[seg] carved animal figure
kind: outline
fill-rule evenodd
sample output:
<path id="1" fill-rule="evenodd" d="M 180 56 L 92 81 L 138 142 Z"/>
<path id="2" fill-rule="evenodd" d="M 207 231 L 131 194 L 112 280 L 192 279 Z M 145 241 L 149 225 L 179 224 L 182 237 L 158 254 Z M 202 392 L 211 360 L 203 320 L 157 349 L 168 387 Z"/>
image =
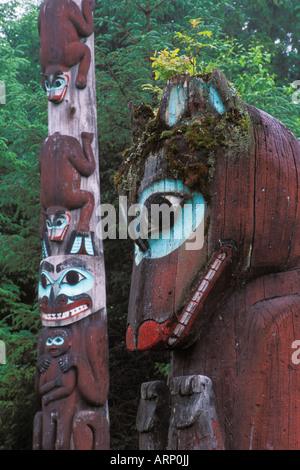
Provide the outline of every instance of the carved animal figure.
<path id="1" fill-rule="evenodd" d="M 68 450 L 72 448 L 72 440 L 76 450 L 87 450 L 108 449 L 109 431 L 105 411 L 101 408 L 107 399 L 108 387 L 108 378 L 104 364 L 107 359 L 107 340 L 104 325 L 100 322 L 96 324 L 90 321 L 85 326 L 85 330 L 80 332 L 76 325 L 71 328 L 44 328 L 40 334 L 38 344 L 38 357 L 36 379 L 37 394 L 41 400 L 42 410 L 36 414 L 34 425 L 34 450 Z"/>
<path id="2" fill-rule="evenodd" d="M 215 69 L 212 74 L 204 77 L 177 76 L 170 80 L 164 90 L 157 119 L 151 119 L 146 127 L 147 138 L 142 145 L 139 140 L 126 155 L 116 179 L 120 194 L 127 195 L 130 204 L 137 202 L 147 205 L 147 200 L 157 194 L 165 198 L 199 203 L 202 209 L 198 214 L 192 209 L 193 218 L 183 221 L 189 224 L 186 235 L 175 238 L 176 220 L 167 241 L 162 231 L 156 239 L 148 238 L 148 248 L 143 251 L 136 245 L 128 313 L 127 346 L 130 350 L 167 349 L 171 351 L 170 381 L 178 377 L 206 376 L 211 380 L 222 438 L 225 449 L 300 449 L 300 422 L 299 407 L 300 367 L 292 361 L 293 342 L 299 338 L 300 221 L 299 198 L 300 143 L 284 125 L 266 113 L 243 103 L 221 72 Z M 171 449 L 182 449 L 184 445 L 174 423 L 178 421 L 173 417 Z M 195 443 L 195 424 L 185 431 L 185 442 Z M 192 238 L 198 234 L 203 242 L 194 249 Z"/>
<path id="3" fill-rule="evenodd" d="M 80 37 L 88 37 L 93 33 L 94 27 L 92 12 L 94 8 L 94 0 L 82 0 L 82 12 L 73 0 L 46 0 L 41 6 L 38 23 L 38 27 L 41 41 L 40 58 L 43 88 L 49 91 L 53 86 L 59 88 L 62 86 L 62 79 L 56 86 L 55 82 L 66 72 L 72 67 L 79 63 L 78 73 L 76 79 L 76 87 L 82 89 L 86 87 L 87 83 L 87 75 L 89 70 L 91 58 L 91 53 L 89 47 L 80 41 Z M 59 92 L 60 98 L 54 96 L 54 100 L 65 97 Z"/>
<path id="4" fill-rule="evenodd" d="M 76 402 L 76 372 L 74 368 L 68 368 L 66 365 L 67 358 L 66 354 L 71 346 L 71 338 L 67 331 L 54 329 L 48 333 L 45 343 L 45 354 L 39 358 L 38 367 L 40 374 L 38 384 L 38 393 L 42 400 L 43 415 L 42 420 L 42 444 L 43 450 L 68 450 L 70 443 L 72 424 Z M 67 408 L 68 413 L 64 413 Z"/>
<path id="5" fill-rule="evenodd" d="M 52 214 L 61 211 L 71 211 L 77 209 L 81 209 L 80 218 L 77 228 L 78 232 L 88 233 L 90 228 L 89 223 L 94 207 L 94 197 L 91 192 L 80 189 L 81 177 L 89 177 L 95 171 L 95 161 L 91 143 L 93 139 L 93 134 L 85 132 L 81 133 L 82 141 L 82 147 L 77 139 L 71 136 L 61 135 L 58 132 L 45 139 L 40 152 L 39 163 L 39 168 L 41 176 L 41 234 L 47 229 L 46 224 L 46 219 L 47 213 Z"/>

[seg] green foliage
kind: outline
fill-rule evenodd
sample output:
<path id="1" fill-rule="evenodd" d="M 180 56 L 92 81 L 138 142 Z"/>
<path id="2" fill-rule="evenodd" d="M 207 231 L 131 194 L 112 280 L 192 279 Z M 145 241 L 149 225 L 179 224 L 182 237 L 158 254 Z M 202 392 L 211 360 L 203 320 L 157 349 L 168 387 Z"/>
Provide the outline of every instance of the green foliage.
<path id="1" fill-rule="evenodd" d="M 178 55 L 180 48 L 173 50 L 165 49 L 156 53 L 154 57 L 151 57 L 152 62 L 152 66 L 155 70 L 155 79 L 165 82 L 174 75 L 180 73 L 188 73 L 192 75 L 199 73 L 207 73 L 211 71 L 211 65 L 204 66 L 198 58 L 204 48 L 215 48 L 215 46 L 211 44 L 206 44 L 199 40 L 199 38 L 211 38 L 212 32 L 207 30 L 201 31 L 200 28 L 202 20 L 200 17 L 189 21 L 195 31 L 194 34 L 185 34 L 181 32 L 176 32 L 174 38 L 178 38 L 184 49 L 184 53 L 182 55 Z"/>
<path id="2" fill-rule="evenodd" d="M 156 53 L 152 58 L 152 66 L 155 70 L 155 80 L 165 83 L 172 76 L 179 73 L 202 74 L 207 74 L 214 68 L 219 68 L 224 72 L 229 80 L 233 82 L 236 89 L 245 103 L 250 104 L 264 110 L 280 120 L 300 139 L 300 132 L 299 128 L 300 118 L 299 107 L 296 107 L 291 98 L 292 94 L 291 87 L 288 83 L 282 84 L 278 82 L 272 66 L 272 60 L 273 54 L 265 49 L 263 45 L 251 43 L 247 48 L 236 39 L 224 38 L 214 38 L 214 44 L 204 44 L 198 41 L 198 35 L 211 39 L 212 31 L 197 31 L 195 36 L 184 34 L 177 32 L 174 38 L 179 38 L 182 49 L 178 48 L 174 50 L 165 49 Z M 201 18 L 189 20 L 193 28 L 198 28 L 201 24 Z M 205 46 L 215 49 L 214 53 L 204 56 L 202 50 Z M 202 60 L 198 60 L 198 56 L 202 51 Z M 158 94 L 157 89 L 152 88 L 152 91 Z M 149 83 L 146 89 L 151 90 Z"/>
<path id="3" fill-rule="evenodd" d="M 0 80 L 5 83 L 6 93 L 6 105 L 0 105 L 0 286 L 0 338 L 6 344 L 6 364 L 0 366 L 0 449 L 29 449 L 32 444 L 32 423 L 35 407 L 34 386 L 35 356 L 37 335 L 40 328 L 40 321 L 37 305 L 37 286 L 41 248 L 38 236 L 39 216 L 39 196 L 38 153 L 42 140 L 47 134 L 47 105 L 39 85 L 40 80 L 38 58 L 38 37 L 35 25 L 38 11 L 29 9 L 26 16 L 17 20 L 15 13 L 17 2 L 0 9 L 0 15 L 5 12 L 5 21 L 1 22 L 2 32 L 0 39 Z"/>

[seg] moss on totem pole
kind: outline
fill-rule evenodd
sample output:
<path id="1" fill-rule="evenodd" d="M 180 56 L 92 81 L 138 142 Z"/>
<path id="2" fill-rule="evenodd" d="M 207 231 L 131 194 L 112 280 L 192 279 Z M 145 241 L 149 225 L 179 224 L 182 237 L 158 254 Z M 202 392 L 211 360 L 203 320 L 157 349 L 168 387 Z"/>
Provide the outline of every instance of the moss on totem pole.
<path id="1" fill-rule="evenodd" d="M 249 153 L 251 127 L 250 119 L 246 108 L 241 101 L 238 106 L 231 109 L 222 115 L 204 114 L 200 113 L 193 117 L 185 116 L 179 125 L 173 128 L 168 127 L 162 120 L 159 112 L 155 115 L 148 106 L 143 105 L 141 109 L 134 110 L 137 118 L 142 122 L 146 122 L 140 131 L 139 137 L 135 139 L 133 146 L 124 152 L 121 166 L 115 177 L 115 186 L 120 194 L 126 194 L 134 202 L 137 198 L 137 191 L 144 174 L 145 162 L 149 156 L 160 152 L 164 161 L 165 177 L 179 180 L 192 191 L 200 190 L 206 200 L 209 200 L 209 183 L 213 176 L 217 157 L 221 150 L 226 157 L 234 162 L 241 156 Z"/>

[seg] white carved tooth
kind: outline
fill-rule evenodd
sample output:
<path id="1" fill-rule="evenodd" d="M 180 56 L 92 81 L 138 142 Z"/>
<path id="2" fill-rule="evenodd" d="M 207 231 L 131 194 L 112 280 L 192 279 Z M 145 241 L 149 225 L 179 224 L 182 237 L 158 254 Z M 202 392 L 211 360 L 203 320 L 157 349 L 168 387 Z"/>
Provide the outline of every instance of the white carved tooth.
<path id="1" fill-rule="evenodd" d="M 168 341 L 168 344 L 171 346 L 176 342 L 178 338 L 174 337 L 170 337 Z"/>
<path id="2" fill-rule="evenodd" d="M 198 291 L 204 293 L 206 290 L 209 284 L 209 282 L 207 280 L 203 279 L 199 287 L 198 286 Z"/>
<path id="3" fill-rule="evenodd" d="M 218 258 L 217 257 L 211 266 L 212 269 L 217 270 L 218 270 L 222 263 L 222 260 Z"/>
<path id="4" fill-rule="evenodd" d="M 211 268 L 210 268 L 208 272 L 205 276 L 205 279 L 209 281 L 211 281 L 215 275 L 216 273 L 216 271 Z"/>
<path id="5" fill-rule="evenodd" d="M 179 320 L 181 324 L 186 325 L 187 325 L 189 321 L 191 318 L 191 314 L 189 312 L 185 311 L 182 316 L 181 316 Z"/>
<path id="6" fill-rule="evenodd" d="M 199 290 L 197 290 L 192 298 L 192 301 L 198 303 L 199 303 L 199 302 L 201 299 L 203 295 L 203 293 L 198 291 Z"/>
<path id="7" fill-rule="evenodd" d="M 185 328 L 184 325 L 178 324 L 173 332 L 173 334 L 177 336 L 178 338 L 181 335 Z"/>
<path id="8" fill-rule="evenodd" d="M 192 301 L 191 300 L 186 309 L 186 310 L 192 314 L 195 310 L 198 305 L 198 304 Z"/>

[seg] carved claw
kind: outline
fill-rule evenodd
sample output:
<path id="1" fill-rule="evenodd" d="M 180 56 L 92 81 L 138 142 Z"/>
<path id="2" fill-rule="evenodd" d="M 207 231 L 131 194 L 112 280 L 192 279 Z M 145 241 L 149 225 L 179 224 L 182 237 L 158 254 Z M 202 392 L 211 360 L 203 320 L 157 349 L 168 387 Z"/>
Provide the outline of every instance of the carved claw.
<path id="1" fill-rule="evenodd" d="M 90 233 L 90 229 L 89 224 L 88 224 L 84 222 L 79 222 L 77 227 L 77 231 L 78 235 L 82 236 L 83 237 L 88 237 Z"/>
<path id="2" fill-rule="evenodd" d="M 74 359 L 72 355 L 66 355 L 59 359 L 58 364 L 59 362 L 59 366 L 63 373 L 65 373 L 71 369 L 74 365 Z"/>
<path id="3" fill-rule="evenodd" d="M 76 81 L 75 84 L 76 88 L 80 89 L 82 90 L 86 88 L 87 84 L 86 82 Z"/>
<path id="4" fill-rule="evenodd" d="M 38 359 L 37 363 L 37 367 L 42 374 L 48 369 L 51 363 L 51 357 L 47 355 L 43 355 Z"/>
<path id="5" fill-rule="evenodd" d="M 91 144 L 94 138 L 94 134 L 93 133 L 85 132 L 85 131 L 81 133 L 82 140 L 83 139 L 85 139 L 88 140 Z"/>

